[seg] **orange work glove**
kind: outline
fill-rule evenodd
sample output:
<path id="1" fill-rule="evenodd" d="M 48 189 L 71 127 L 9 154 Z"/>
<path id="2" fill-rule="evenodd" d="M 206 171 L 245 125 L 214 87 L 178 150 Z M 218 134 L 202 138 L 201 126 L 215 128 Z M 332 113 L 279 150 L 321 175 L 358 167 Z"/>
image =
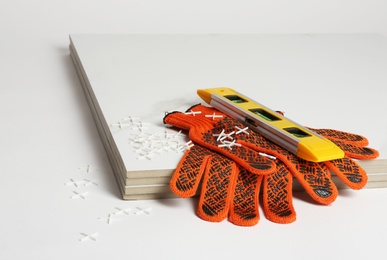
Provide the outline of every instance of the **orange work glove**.
<path id="1" fill-rule="evenodd" d="M 218 152 L 235 161 L 244 168 L 253 173 L 260 174 L 267 174 L 275 172 L 275 163 L 267 157 L 243 144 L 228 141 L 233 137 L 228 138 L 226 133 L 217 127 L 217 123 L 222 122 L 226 119 L 231 119 L 216 109 L 200 105 L 192 107 L 187 113 L 175 112 L 167 114 L 164 118 L 164 123 L 169 124 L 184 130 L 189 130 L 189 136 L 192 141 L 211 150 Z M 224 130 L 232 130 L 232 134 L 239 135 L 243 135 L 245 126 L 239 123 L 235 125 L 233 120 Z M 195 112 L 191 110 L 195 108 Z M 234 128 L 234 126 L 242 128 Z"/>
<path id="2" fill-rule="evenodd" d="M 254 144 L 253 150 L 275 155 L 281 160 L 274 160 L 278 167 L 276 174 L 264 176 L 263 194 L 264 210 L 267 218 L 278 223 L 288 223 L 294 221 L 295 215 L 291 200 L 292 174 L 298 179 L 313 199 L 323 204 L 330 204 L 337 197 L 337 189 L 331 181 L 329 167 L 350 187 L 354 189 L 359 189 L 363 187 L 367 180 L 366 174 L 355 162 L 348 158 L 341 159 L 323 163 L 306 162 L 251 131 L 244 130 L 238 137 L 238 141 L 229 141 L 225 147 L 231 150 L 241 142 L 245 145 Z M 189 130 L 190 136 L 194 141 L 195 136 L 191 134 L 192 129 L 201 125 L 205 125 L 210 128 L 209 114 L 213 121 L 213 129 L 203 133 L 207 136 L 212 136 L 219 141 L 219 135 L 212 133 L 222 131 L 224 136 L 236 127 L 241 130 L 244 126 L 214 109 L 202 106 L 197 106 L 190 109 L 188 113 L 180 113 L 176 112 L 169 114 L 164 118 L 164 122 Z M 195 160 L 194 151 L 188 151 L 180 163 L 171 181 L 171 188 L 178 195 L 182 197 L 190 197 L 196 192 L 201 176 L 205 170 L 204 180 L 211 167 L 210 161 L 202 159 L 215 153 L 208 151 L 199 160 Z M 369 159 L 377 157 L 378 153 L 374 149 L 363 147 L 368 144 L 364 137 L 334 130 L 326 130 L 322 129 L 318 132 L 337 143 L 345 150 L 347 155 L 361 159 Z M 204 196 L 206 187 L 204 185 L 201 195 L 199 210 L 199 216 L 210 221 L 214 216 L 208 217 L 200 209 L 200 205 L 204 205 L 210 196 Z M 224 218 L 230 203 L 230 190 L 226 190 L 226 197 L 221 199 L 226 206 L 222 208 L 223 216 L 219 218 L 215 217 L 218 221 Z M 231 185 L 226 187 L 232 190 L 232 185 L 235 181 L 235 175 L 239 176 L 241 172 L 249 174 L 247 170 L 237 171 L 229 181 Z M 242 208 L 236 201 L 245 201 L 235 196 L 235 192 L 231 209 Z M 260 177 L 255 185 L 255 191 L 259 191 Z M 258 208 L 257 196 L 249 204 L 255 204 Z M 283 166 L 282 159 L 287 166 Z M 206 123 L 200 124 L 200 120 Z M 231 147 L 229 143 L 235 143 Z M 199 132 L 194 130 L 194 134 Z M 230 215 L 234 215 L 233 210 Z M 258 211 L 256 209 L 255 217 Z"/>
<path id="3" fill-rule="evenodd" d="M 259 205 L 258 199 L 263 176 L 265 176 L 265 189 L 270 191 L 270 198 L 266 201 L 272 201 L 268 207 L 274 207 L 267 213 L 272 216 L 275 215 L 273 219 L 279 223 L 289 223 L 295 221 L 295 213 L 293 209 L 291 194 L 292 184 L 292 177 L 281 162 L 277 160 L 277 168 L 274 173 L 266 175 L 253 174 L 239 166 L 233 161 L 224 156 L 198 145 L 195 145 L 186 151 L 183 157 L 180 161 L 174 173 L 170 182 L 171 190 L 177 195 L 183 198 L 192 197 L 196 195 L 201 183 L 201 190 L 199 199 L 198 212 L 199 217 L 205 220 L 213 222 L 218 222 L 223 220 L 228 217 L 229 221 L 237 225 L 244 226 L 252 226 L 258 223 L 260 218 L 258 209 Z M 278 205 L 282 205 L 280 211 Z"/>

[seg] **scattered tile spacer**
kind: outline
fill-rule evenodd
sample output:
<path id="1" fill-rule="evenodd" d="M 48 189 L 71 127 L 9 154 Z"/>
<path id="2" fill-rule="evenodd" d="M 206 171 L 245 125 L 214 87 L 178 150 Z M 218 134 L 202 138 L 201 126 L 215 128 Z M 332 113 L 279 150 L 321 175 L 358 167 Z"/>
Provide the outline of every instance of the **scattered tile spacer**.
<path id="1" fill-rule="evenodd" d="M 99 218 L 99 220 L 103 220 L 106 221 L 107 224 L 110 224 L 114 221 L 119 221 L 120 219 L 113 218 L 112 214 L 107 214 L 109 215 L 105 218 Z"/>
<path id="2" fill-rule="evenodd" d="M 188 147 L 186 148 L 189 149 L 193 147 L 194 145 L 192 141 L 191 140 L 186 143 L 184 144 Z"/>
<path id="3" fill-rule="evenodd" d="M 74 191 L 72 192 L 76 195 L 74 195 L 69 198 L 76 199 L 74 198 L 79 198 L 86 199 L 86 194 L 87 196 L 88 192 L 79 193 L 79 192 Z"/>
<path id="4" fill-rule="evenodd" d="M 179 147 L 178 147 L 177 151 L 179 152 L 181 151 L 188 150 L 194 146 L 194 144 L 191 140 L 187 142 L 183 145 Z"/>
<path id="5" fill-rule="evenodd" d="M 232 131 L 232 132 L 228 134 L 224 134 L 223 137 L 220 138 L 220 141 L 222 141 L 226 139 L 227 138 L 231 140 L 235 140 L 234 139 L 232 136 L 235 132 L 236 131 Z"/>
<path id="6" fill-rule="evenodd" d="M 204 116 L 208 118 L 211 117 L 214 121 L 215 119 L 216 118 L 221 118 L 224 116 L 222 115 L 216 115 L 215 111 L 213 114 L 207 114 Z"/>
<path id="7" fill-rule="evenodd" d="M 96 186 L 98 186 L 98 183 L 92 180 L 84 179 L 83 178 L 84 184 L 84 186 L 87 186 L 92 184 Z"/>
<path id="8" fill-rule="evenodd" d="M 231 141 L 233 142 L 227 141 L 223 141 L 222 144 L 219 144 L 218 147 L 226 147 L 230 149 L 231 151 L 232 149 L 232 147 L 235 146 L 241 147 L 242 145 L 238 143 L 236 143 L 236 140 Z"/>
<path id="9" fill-rule="evenodd" d="M 116 211 L 112 214 L 117 215 L 122 214 L 129 215 L 131 211 L 131 208 L 126 208 L 124 209 L 117 207 L 114 208 L 118 211 Z"/>
<path id="10" fill-rule="evenodd" d="M 89 235 L 84 233 L 80 233 L 83 237 L 79 239 L 80 242 L 89 241 L 87 240 L 97 241 L 97 238 L 96 238 L 98 235 L 98 233 L 94 233 Z"/>
<path id="11" fill-rule="evenodd" d="M 133 123 L 135 122 L 133 121 L 141 121 L 141 119 L 136 117 L 129 116 L 127 117 L 122 118 L 122 121 L 129 121 Z"/>
<path id="12" fill-rule="evenodd" d="M 82 171 L 86 171 L 84 172 L 89 173 L 96 169 L 97 169 L 99 168 L 94 168 L 90 166 L 92 165 L 88 165 L 84 167 L 79 167 L 78 169 Z"/>
<path id="13" fill-rule="evenodd" d="M 214 137 L 219 137 L 217 139 L 218 143 L 223 136 L 225 131 L 224 128 L 220 134 L 213 134 Z"/>
<path id="14" fill-rule="evenodd" d="M 213 134 L 214 137 L 218 137 L 217 140 L 218 142 L 221 141 L 225 140 L 227 138 L 231 140 L 235 139 L 231 136 L 235 133 L 235 131 L 231 131 L 233 132 L 227 134 L 223 129 L 222 132 L 219 134 Z"/>
<path id="15" fill-rule="evenodd" d="M 269 158 L 274 160 L 278 159 L 276 157 L 262 152 L 257 153 L 262 156 L 268 157 Z"/>
<path id="16" fill-rule="evenodd" d="M 123 129 L 130 126 L 131 125 L 133 124 L 126 123 L 118 122 L 116 123 L 110 124 L 110 126 L 118 126 L 119 129 Z"/>
<path id="17" fill-rule="evenodd" d="M 195 111 L 191 110 L 188 112 L 183 113 L 186 115 L 191 115 L 196 116 L 196 114 L 200 114 L 203 112 L 199 111 Z"/>
<path id="18" fill-rule="evenodd" d="M 78 187 L 78 184 L 83 183 L 83 181 L 73 180 L 75 179 L 70 179 L 70 182 L 65 183 L 66 186 L 71 185 L 76 186 L 74 187 Z"/>
<path id="19" fill-rule="evenodd" d="M 136 213 L 135 211 L 136 216 L 138 214 L 145 214 L 149 215 L 152 213 L 150 213 L 152 209 L 153 208 L 146 208 L 136 207 Z"/>
<path id="20" fill-rule="evenodd" d="M 236 130 L 237 129 L 239 130 L 236 132 L 236 136 L 237 135 L 241 133 L 244 133 L 248 135 L 249 135 L 249 132 L 247 132 L 248 128 L 249 127 L 242 128 L 244 129 L 237 127 L 239 126 L 235 126 Z"/>

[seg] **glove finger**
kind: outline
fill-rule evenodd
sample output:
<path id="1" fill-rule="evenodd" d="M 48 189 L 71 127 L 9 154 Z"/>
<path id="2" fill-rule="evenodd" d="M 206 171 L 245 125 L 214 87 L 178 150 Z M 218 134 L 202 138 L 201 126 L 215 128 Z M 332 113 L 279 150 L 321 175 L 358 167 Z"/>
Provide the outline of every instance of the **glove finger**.
<path id="1" fill-rule="evenodd" d="M 228 159 L 214 153 L 208 163 L 204 174 L 198 209 L 198 214 L 202 219 L 213 222 L 219 222 L 226 218 L 228 214 L 233 194 L 233 190 L 235 189 L 235 183 L 238 173 L 238 169 L 235 163 Z"/>
<path id="2" fill-rule="evenodd" d="M 276 223 L 285 224 L 294 222 L 296 219 L 296 213 L 293 207 L 292 196 L 292 174 L 286 167 L 283 163 L 277 160 L 277 170 L 275 173 L 268 175 L 262 177 L 264 178 L 263 185 L 263 209 L 265 213 L 266 218 Z"/>
<path id="3" fill-rule="evenodd" d="M 372 148 L 366 147 L 361 147 L 339 141 L 332 141 L 345 152 L 345 155 L 351 158 L 363 160 L 368 160 L 377 158 L 379 156 L 379 152 L 376 150 Z"/>
<path id="4" fill-rule="evenodd" d="M 252 226 L 258 223 L 260 218 L 259 213 L 259 193 L 263 175 L 259 175 L 251 173 L 245 169 L 240 169 L 236 183 L 233 200 L 230 208 L 229 217 L 229 221 L 239 226 Z"/>
<path id="5" fill-rule="evenodd" d="M 198 187 L 204 171 L 210 157 L 213 153 L 202 147 L 195 145 L 185 152 L 176 169 L 170 181 L 170 187 L 171 191 L 180 197 L 185 198 L 194 196 L 197 192 Z"/>
<path id="6" fill-rule="evenodd" d="M 338 192 L 336 187 L 331 178 L 330 170 L 322 163 L 316 163 L 307 161 L 296 157 L 298 163 L 292 166 L 297 168 L 296 170 L 290 169 L 295 177 L 300 183 L 309 195 L 317 202 L 321 204 L 327 205 L 333 202 L 337 198 Z"/>
<path id="7" fill-rule="evenodd" d="M 332 141 L 338 141 L 350 144 L 361 147 L 364 147 L 368 145 L 368 141 L 365 137 L 360 135 L 342 131 L 331 129 L 318 129 L 307 127 L 311 130 L 322 136 L 326 137 Z"/>
<path id="8" fill-rule="evenodd" d="M 345 157 L 343 158 L 325 162 L 328 168 L 337 175 L 344 184 L 353 189 L 357 190 L 361 189 L 366 185 L 368 178 L 366 172 L 354 161 L 349 158 Z"/>

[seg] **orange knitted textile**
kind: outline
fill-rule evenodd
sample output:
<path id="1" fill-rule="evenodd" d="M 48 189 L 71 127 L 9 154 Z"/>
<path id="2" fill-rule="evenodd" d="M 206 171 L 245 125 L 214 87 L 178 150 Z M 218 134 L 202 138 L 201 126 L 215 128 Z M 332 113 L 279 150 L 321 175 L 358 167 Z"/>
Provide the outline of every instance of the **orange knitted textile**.
<path id="1" fill-rule="evenodd" d="M 293 208 L 292 199 L 292 182 L 293 176 L 298 180 L 313 199 L 322 204 L 329 204 L 335 200 L 338 192 L 331 178 L 331 171 L 335 173 L 347 186 L 353 189 L 361 189 L 367 183 L 367 176 L 363 169 L 349 157 L 360 159 L 370 159 L 378 157 L 378 152 L 371 148 L 365 147 L 368 143 L 367 139 L 359 135 L 328 129 L 310 129 L 333 141 L 345 151 L 346 158 L 320 163 L 309 162 L 301 159 L 252 131 L 248 130 L 244 125 L 228 117 L 215 109 L 199 105 L 191 108 L 188 113 L 173 112 L 165 116 L 164 122 L 189 131 L 189 136 L 196 145 L 186 152 L 176 169 L 170 183 L 171 190 L 180 197 L 191 197 L 196 194 L 202 181 L 198 211 L 198 215 L 203 219 L 215 222 L 221 221 L 228 216 L 230 221 L 237 225 L 246 226 L 255 225 L 259 220 L 258 206 L 260 186 L 263 185 L 263 209 L 266 217 L 270 220 L 277 223 L 292 223 L 296 218 L 296 214 Z M 261 152 L 277 157 L 273 159 L 262 156 Z"/>

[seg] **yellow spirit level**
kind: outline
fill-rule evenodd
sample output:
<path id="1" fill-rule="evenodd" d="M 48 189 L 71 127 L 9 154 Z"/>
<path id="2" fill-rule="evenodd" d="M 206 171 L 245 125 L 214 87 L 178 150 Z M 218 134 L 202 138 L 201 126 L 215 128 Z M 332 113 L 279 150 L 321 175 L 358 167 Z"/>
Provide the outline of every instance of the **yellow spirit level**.
<path id="1" fill-rule="evenodd" d="M 203 89 L 197 91 L 198 95 L 208 104 L 231 117 L 240 121 L 247 125 L 253 130 L 282 147 L 293 153 L 299 157 L 312 162 L 319 162 L 337 159 L 344 157 L 344 153 L 339 147 L 329 140 L 302 126 L 288 119 L 282 115 L 251 99 L 229 88 L 216 88 L 212 89 Z"/>

